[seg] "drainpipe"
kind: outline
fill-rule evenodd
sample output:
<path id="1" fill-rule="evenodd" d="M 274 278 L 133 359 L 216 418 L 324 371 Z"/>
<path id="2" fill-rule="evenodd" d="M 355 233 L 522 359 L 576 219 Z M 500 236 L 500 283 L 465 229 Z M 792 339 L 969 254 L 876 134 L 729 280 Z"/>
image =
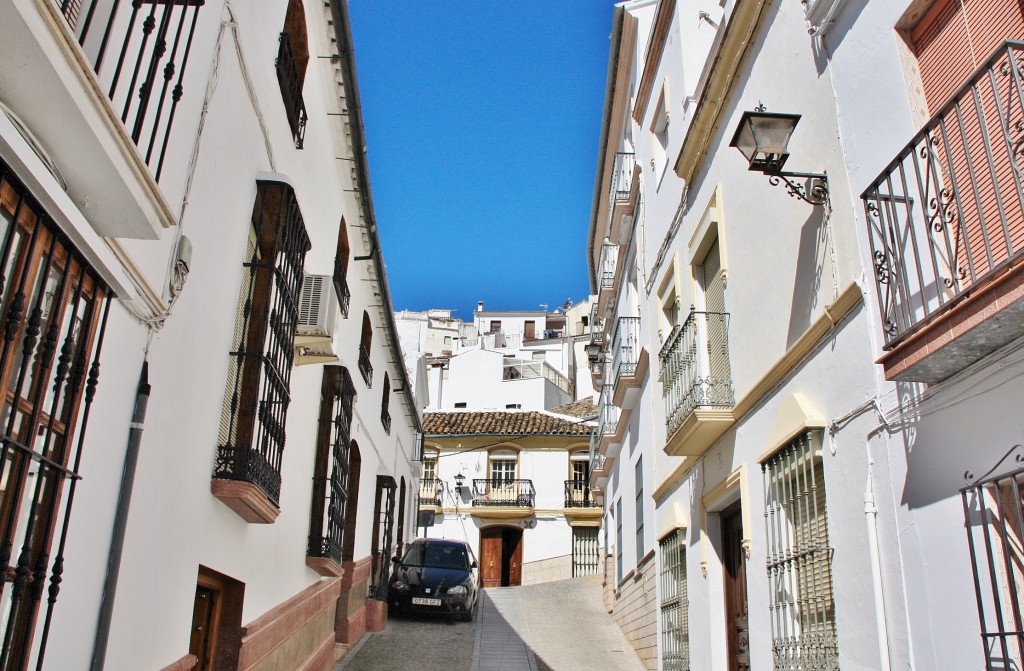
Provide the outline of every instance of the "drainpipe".
<path id="1" fill-rule="evenodd" d="M 125 535 L 140 446 L 151 387 L 148 381 L 148 361 L 144 361 L 139 381 L 133 415 L 131 420 L 120 490 L 114 521 L 113 531 L 94 644 L 90 671 L 102 671 L 104 667 L 120 565 L 123 552 Z"/>
<path id="2" fill-rule="evenodd" d="M 868 539 L 868 547 L 871 571 L 876 630 L 878 643 L 880 671 L 890 671 L 889 649 L 884 606 L 884 596 L 882 588 L 881 567 L 877 533 L 877 515 L 878 511 L 874 497 L 872 484 L 873 462 L 869 449 L 867 486 L 864 495 L 864 508 Z"/>

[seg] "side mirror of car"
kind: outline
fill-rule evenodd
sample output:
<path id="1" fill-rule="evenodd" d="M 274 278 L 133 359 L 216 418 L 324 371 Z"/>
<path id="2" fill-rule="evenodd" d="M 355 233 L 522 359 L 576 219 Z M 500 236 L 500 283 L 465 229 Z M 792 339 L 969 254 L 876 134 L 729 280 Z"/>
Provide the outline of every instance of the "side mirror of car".
<path id="1" fill-rule="evenodd" d="M 470 568 L 472 569 L 474 569 L 478 568 L 478 564 L 475 560 L 471 563 Z"/>
<path id="2" fill-rule="evenodd" d="M 392 558 L 391 561 L 396 564 L 400 564 L 401 562 L 401 558 L 397 556 L 396 556 Z"/>

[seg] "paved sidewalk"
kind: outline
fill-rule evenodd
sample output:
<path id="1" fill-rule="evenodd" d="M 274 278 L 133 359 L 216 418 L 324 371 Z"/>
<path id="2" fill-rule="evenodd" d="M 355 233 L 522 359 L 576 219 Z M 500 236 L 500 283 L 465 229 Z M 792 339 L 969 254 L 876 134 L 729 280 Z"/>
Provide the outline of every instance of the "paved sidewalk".
<path id="1" fill-rule="evenodd" d="M 578 578 L 547 583 L 511 588 L 484 589 L 471 671 L 643 671 L 644 667 L 634 650 L 602 605 L 600 578 Z"/>
<path id="2" fill-rule="evenodd" d="M 518 597 L 518 588 L 488 588 L 481 591 L 476 642 L 474 646 L 471 671 L 539 671 L 534 654 L 519 633 L 526 631 L 526 622 Z"/>

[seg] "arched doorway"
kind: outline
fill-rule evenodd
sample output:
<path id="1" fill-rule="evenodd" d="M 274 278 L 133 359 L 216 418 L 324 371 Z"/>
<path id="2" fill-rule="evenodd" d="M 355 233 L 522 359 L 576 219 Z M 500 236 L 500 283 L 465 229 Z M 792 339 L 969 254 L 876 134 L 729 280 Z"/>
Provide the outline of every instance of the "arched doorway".
<path id="1" fill-rule="evenodd" d="M 481 530 L 480 551 L 480 578 L 482 587 L 498 587 L 517 586 L 521 584 L 522 564 L 522 543 L 523 529 L 515 527 L 491 526 Z"/>

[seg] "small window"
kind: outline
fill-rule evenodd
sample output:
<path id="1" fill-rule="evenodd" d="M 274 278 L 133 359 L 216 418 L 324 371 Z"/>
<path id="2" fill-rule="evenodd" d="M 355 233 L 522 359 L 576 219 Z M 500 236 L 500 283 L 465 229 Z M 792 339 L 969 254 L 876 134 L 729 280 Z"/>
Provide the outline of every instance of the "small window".
<path id="1" fill-rule="evenodd" d="M 467 408 L 467 403 L 465 402 L 458 402 L 454 403 L 454 408 L 458 409 L 462 409 Z"/>
<path id="2" fill-rule="evenodd" d="M 516 410 L 521 409 L 521 404 L 515 403 L 511 403 L 513 404 L 506 404 L 505 408 L 511 410 Z"/>
<path id="3" fill-rule="evenodd" d="M 370 360 L 370 351 L 373 335 L 371 322 L 368 314 L 364 310 L 363 315 L 361 337 L 358 355 L 358 366 L 361 374 L 368 388 L 372 386 L 372 381 L 373 369 Z"/>
<path id="4" fill-rule="evenodd" d="M 501 330 L 501 320 L 490 320 L 489 332 L 497 332 Z"/>
<path id="5" fill-rule="evenodd" d="M 340 310 L 344 318 L 348 318 L 350 303 L 350 291 L 347 281 L 347 273 L 350 255 L 350 249 L 345 218 L 342 217 L 340 223 L 333 279 L 340 306 Z"/>
<path id="6" fill-rule="evenodd" d="M 391 390 L 389 374 L 385 372 L 383 388 L 381 415 L 381 420 L 386 434 L 390 435 L 391 427 L 391 418 L 389 409 Z"/>
<path id="7" fill-rule="evenodd" d="M 660 177 L 663 173 L 667 162 L 669 117 L 666 104 L 666 91 L 663 90 L 651 123 L 652 151 L 652 164 L 656 177 Z"/>
<path id="8" fill-rule="evenodd" d="M 296 147 L 302 150 L 307 116 L 302 94 L 304 77 L 309 57 L 305 19 L 301 0 L 290 0 L 286 16 L 284 29 L 279 38 L 279 48 L 276 63 L 277 74 L 288 121 Z"/>

